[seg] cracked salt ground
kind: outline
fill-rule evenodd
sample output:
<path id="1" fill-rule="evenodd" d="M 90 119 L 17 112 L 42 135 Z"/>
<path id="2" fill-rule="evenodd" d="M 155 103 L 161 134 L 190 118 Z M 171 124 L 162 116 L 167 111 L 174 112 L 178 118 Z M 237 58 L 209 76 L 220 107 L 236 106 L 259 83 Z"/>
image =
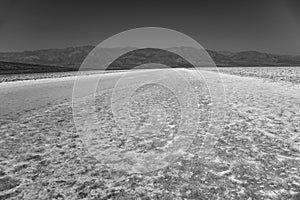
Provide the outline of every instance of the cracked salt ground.
<path id="1" fill-rule="evenodd" d="M 126 112 L 125 108 L 130 107 L 129 115 L 124 117 L 116 116 L 124 120 L 117 123 L 112 119 L 112 114 L 107 113 L 102 109 L 103 105 L 98 106 L 99 111 L 97 124 L 103 125 L 109 121 L 113 127 L 117 127 L 112 135 L 110 130 L 105 130 L 106 126 L 90 129 L 93 132 L 91 137 L 87 138 L 87 144 L 90 150 L 93 155 L 107 164 L 122 169 L 129 170 L 133 172 L 139 172 L 152 171 L 167 166 L 171 162 L 177 159 L 177 157 L 184 153 L 188 145 L 187 134 L 183 129 L 178 135 L 178 125 L 182 119 L 180 113 L 180 105 L 174 94 L 168 89 L 156 84 L 147 84 L 137 90 L 136 95 L 132 95 L 129 103 L 133 105 L 125 106 L 127 102 L 121 102 L 119 113 Z M 122 128 L 118 127 L 119 124 L 125 124 Z M 195 116 L 185 116 L 185 118 L 192 118 Z M 90 114 L 85 112 L 85 114 L 80 114 L 85 116 Z M 107 120 L 107 116 L 111 117 Z"/>
<path id="2" fill-rule="evenodd" d="M 203 136 L 208 129 L 206 122 L 208 116 L 200 115 L 204 122 L 199 124 L 197 135 L 187 152 L 186 156 L 179 157 L 172 165 L 152 172 L 141 174 L 132 174 L 106 166 L 89 154 L 83 145 L 74 125 L 71 106 L 68 102 L 42 109 L 30 111 L 23 115 L 19 116 L 11 123 L 5 123 L 1 125 L 0 166 L 0 199 L 171 199 L 299 199 L 300 187 L 299 150 L 297 150 L 297 143 L 289 139 L 289 135 L 294 136 L 299 133 L 299 92 L 299 85 L 290 88 L 274 83 L 265 83 L 260 80 L 223 75 L 227 95 L 225 107 L 227 112 L 225 119 L 225 129 L 218 139 L 212 155 L 203 158 L 199 151 Z M 114 124 L 113 116 L 108 104 L 109 96 L 99 94 L 97 98 L 97 111 L 99 127 L 105 132 L 105 136 L 113 138 L 110 146 L 122 146 L 122 139 L 127 139 L 122 133 L 122 129 Z M 193 82 L 193 86 L 197 87 L 199 110 L 204 113 L 209 110 L 210 101 L 202 83 Z M 145 111 L 155 112 L 163 118 L 167 119 L 167 112 L 162 112 L 159 106 Z M 137 148 L 133 142 L 127 148 Z M 150 120 L 145 112 L 145 123 Z"/>
<path id="3" fill-rule="evenodd" d="M 265 79 L 263 80 L 274 81 L 278 81 L 287 83 L 298 84 L 300 83 L 300 78 L 299 80 L 300 75 L 300 71 L 299 67 L 279 67 L 277 66 L 275 67 L 232 67 L 218 68 L 219 72 L 248 77 L 257 77 Z M 211 69 L 207 69 L 207 70 L 211 70 L 212 68 Z"/>
<path id="4" fill-rule="evenodd" d="M 300 192 L 299 183 L 300 179 L 299 160 L 300 156 L 299 151 L 299 143 L 290 140 L 296 138 L 295 135 L 299 135 L 299 109 L 298 111 L 300 101 L 299 86 L 293 86 L 288 88 L 278 83 L 263 83 L 262 80 L 240 78 L 230 84 L 226 84 L 226 81 L 232 81 L 229 76 L 223 76 L 227 91 L 227 99 L 232 108 L 228 108 L 226 121 L 232 121 L 226 125 L 225 135 L 218 140 L 226 144 L 230 144 L 229 148 L 222 147 L 220 154 L 234 160 L 240 157 L 246 160 L 256 163 L 255 167 L 260 166 L 264 168 L 260 170 L 267 176 L 267 182 L 272 183 L 272 187 L 266 187 L 268 183 L 260 184 L 256 181 L 254 182 L 262 188 L 258 192 L 265 198 L 278 199 L 290 198 Z M 251 177 L 257 177 L 260 181 L 265 180 L 254 173 Z"/>

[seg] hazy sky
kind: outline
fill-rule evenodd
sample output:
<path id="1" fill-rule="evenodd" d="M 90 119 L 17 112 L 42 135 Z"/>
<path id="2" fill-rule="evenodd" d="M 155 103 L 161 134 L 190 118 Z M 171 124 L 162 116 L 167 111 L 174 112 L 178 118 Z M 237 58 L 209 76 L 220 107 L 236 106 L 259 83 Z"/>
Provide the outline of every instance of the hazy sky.
<path id="1" fill-rule="evenodd" d="M 70 46 L 91 45 L 96 45 L 108 37 L 128 29 L 151 26 L 168 28 L 176 30 L 189 35 L 206 48 L 216 50 L 226 50 L 230 51 L 253 50 L 284 54 L 300 54 L 300 1 L 296 0 L 222 0 L 218 1 L 210 0 L 203 1 L 199 0 L 194 2 L 186 0 L 178 2 L 174 1 L 141 1 L 122 1 L 84 0 L 10 0 L 0 0 L 0 51 L 15 51 L 52 48 L 61 48 Z"/>

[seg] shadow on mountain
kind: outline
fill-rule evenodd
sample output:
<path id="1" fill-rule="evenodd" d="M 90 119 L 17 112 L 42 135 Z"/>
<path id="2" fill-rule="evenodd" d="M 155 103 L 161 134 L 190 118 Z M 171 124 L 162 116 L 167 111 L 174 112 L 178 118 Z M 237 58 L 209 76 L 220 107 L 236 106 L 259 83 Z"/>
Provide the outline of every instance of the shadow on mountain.
<path id="1" fill-rule="evenodd" d="M 110 64 L 108 66 L 105 70 L 127 70 L 135 68 L 140 68 L 139 66 L 143 65 L 146 66 L 143 68 L 146 68 L 150 66 L 160 66 L 158 65 L 144 65 L 145 64 L 152 63 L 157 64 L 166 65 L 166 67 L 175 68 L 193 68 L 194 66 L 189 62 L 185 59 L 177 54 L 166 50 L 153 48 L 145 48 L 143 49 L 137 49 L 126 53 L 122 55 L 115 60 Z"/>

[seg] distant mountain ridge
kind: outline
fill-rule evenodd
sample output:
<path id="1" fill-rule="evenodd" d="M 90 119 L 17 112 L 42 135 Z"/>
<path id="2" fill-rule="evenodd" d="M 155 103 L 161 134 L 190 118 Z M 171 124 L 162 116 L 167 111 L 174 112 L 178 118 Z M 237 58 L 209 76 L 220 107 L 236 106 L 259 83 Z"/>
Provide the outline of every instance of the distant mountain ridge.
<path id="1" fill-rule="evenodd" d="M 17 52 L 10 52 L 0 53 L 0 61 L 19 63 L 24 63 L 45 65 L 66 67 L 74 69 L 78 69 L 78 68 L 90 51 L 91 52 L 94 48 L 94 46 L 81 46 L 77 47 L 70 47 L 62 49 L 48 49 L 31 51 Z M 293 66 L 300 65 L 300 56 L 283 55 L 279 55 L 254 51 L 231 52 L 225 51 L 219 51 L 207 50 L 207 51 L 215 63 L 219 66 Z M 171 50 L 176 53 L 177 52 L 188 57 L 192 57 L 195 55 L 204 55 L 205 52 L 202 50 L 196 49 L 192 47 L 173 47 L 165 50 Z M 104 48 L 100 49 L 100 53 L 108 58 L 115 55 L 120 55 L 124 52 L 135 49 L 131 47 L 125 48 Z M 140 54 L 136 56 L 146 56 L 148 52 L 144 52 L 144 54 L 138 53 Z"/>
<path id="2" fill-rule="evenodd" d="M 31 51 L 17 52 L 8 52 L 0 53 L 0 61 L 12 62 L 25 63 L 35 64 L 48 65 L 58 66 L 69 67 L 73 68 L 82 62 L 88 54 L 94 47 L 95 46 L 82 46 L 78 47 L 70 47 L 62 49 L 47 49 Z"/>

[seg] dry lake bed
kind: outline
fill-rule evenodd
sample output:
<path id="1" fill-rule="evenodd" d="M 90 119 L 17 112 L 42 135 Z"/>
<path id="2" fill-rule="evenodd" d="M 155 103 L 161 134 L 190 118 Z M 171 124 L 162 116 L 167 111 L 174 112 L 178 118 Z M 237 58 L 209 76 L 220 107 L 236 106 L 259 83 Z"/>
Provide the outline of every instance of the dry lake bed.
<path id="1" fill-rule="evenodd" d="M 75 77 L 70 77 L 0 83 L 0 199 L 146 199 L 248 199 L 300 199 L 300 99 L 299 68 L 281 68 L 253 70 L 249 68 L 231 69 L 220 69 L 222 82 L 214 79 L 216 72 L 203 70 L 203 74 L 212 79 L 204 81 L 194 79 L 194 70 L 181 69 L 189 83 L 194 96 L 193 105 L 186 104 L 181 116 L 183 103 L 172 92 L 158 83 L 168 80 L 179 95 L 188 99 L 190 92 L 186 91 L 179 80 L 170 82 L 168 70 L 148 70 L 128 73 L 117 91 L 113 87 L 124 73 L 115 73 L 104 75 L 101 88 L 96 90 L 95 105 L 90 105 L 91 92 L 89 85 L 98 78 L 97 73 L 81 77 L 84 83 L 76 88 L 82 92 L 72 101 L 72 95 Z M 217 129 L 209 127 L 210 113 L 214 112 L 210 91 L 207 87 L 207 82 L 213 85 L 222 83 L 224 90 L 222 126 Z M 148 79 L 149 84 L 138 88 L 137 93 L 131 95 L 130 107 L 128 117 L 116 119 L 114 114 L 123 112 L 127 102 L 122 102 L 122 95 L 128 95 L 135 82 L 139 83 Z M 190 130 L 195 124 L 182 129 L 178 128 L 179 120 L 196 119 L 196 129 Z M 87 127 L 94 137 L 85 142 L 81 134 L 83 125 Z M 96 122 L 87 121 L 91 124 L 80 124 L 81 120 L 86 121 L 92 116 L 89 105 L 96 111 Z M 214 135 L 213 141 L 205 140 L 208 134 Z M 118 105 L 115 110 L 110 107 L 112 101 Z M 151 77 L 157 77 L 156 84 L 151 83 Z M 284 78 L 276 79 L 274 74 L 279 74 Z M 206 152 L 207 142 L 212 147 Z M 265 76 L 271 72 L 274 76 Z M 76 112 L 74 116 L 74 100 Z M 130 122 L 131 126 L 124 126 Z M 118 94 L 115 98 L 112 93 Z"/>

